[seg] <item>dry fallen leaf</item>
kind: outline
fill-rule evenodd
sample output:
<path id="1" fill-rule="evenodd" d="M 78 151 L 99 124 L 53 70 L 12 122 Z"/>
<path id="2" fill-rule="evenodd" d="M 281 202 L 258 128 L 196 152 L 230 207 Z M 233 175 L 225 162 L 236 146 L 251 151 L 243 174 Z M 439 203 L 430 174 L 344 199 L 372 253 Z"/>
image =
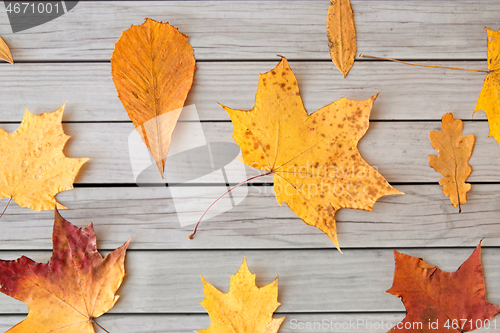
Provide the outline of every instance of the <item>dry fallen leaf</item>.
<path id="1" fill-rule="evenodd" d="M 240 332 L 244 333 L 248 332 L 257 333 L 276 333 L 285 318 L 272 319 L 273 312 L 281 305 L 277 302 L 278 290 L 278 278 L 269 284 L 259 289 L 255 283 L 255 274 L 251 274 L 249 270 L 245 258 L 236 275 L 232 276 L 228 293 L 223 293 L 210 284 L 202 277 L 204 288 L 205 299 L 200 303 L 209 313 L 211 324 L 209 328 L 196 332 L 203 333 L 229 333 Z"/>
<path id="2" fill-rule="evenodd" d="M 14 64 L 13 58 L 11 53 L 10 49 L 3 39 L 0 36 L 0 59 L 4 60 L 12 64 Z"/>
<path id="3" fill-rule="evenodd" d="M 467 203 L 467 193 L 471 188 L 471 184 L 465 183 L 466 180 L 471 173 L 472 169 L 468 162 L 471 156 L 475 140 L 475 136 L 471 134 L 462 137 L 463 122 L 459 119 L 455 120 L 452 113 L 447 113 L 442 118 L 441 132 L 435 131 L 431 131 L 429 135 L 432 145 L 438 152 L 440 156 L 429 155 L 429 165 L 444 176 L 438 181 L 443 188 L 443 193 L 449 197 L 454 207 L 460 206 L 459 211 L 461 213 L 461 204 Z"/>
<path id="4" fill-rule="evenodd" d="M 99 317 L 113 307 L 120 296 L 114 295 L 120 286 L 125 275 L 124 270 L 125 252 L 129 241 L 103 258 L 97 250 L 95 234 L 91 223 L 87 228 L 77 228 L 60 216 L 56 209 L 53 236 L 53 255 L 47 264 L 39 264 L 24 256 L 14 261 L 8 261 L 0 260 L 0 278 L 1 292 L 27 304 L 30 310 L 27 318 L 9 330 L 8 333 L 24 333 L 28 332 L 45 333 L 54 332 L 77 333 L 94 333 L 94 319 Z"/>
<path id="5" fill-rule="evenodd" d="M 42 114 L 38 116 L 30 113 L 27 108 L 19 128 L 13 134 L 0 129 L 0 198 L 11 198 L 21 206 L 30 208 L 37 211 L 54 209 L 57 202 L 59 208 L 66 208 L 55 200 L 57 193 L 73 188 L 73 182 L 83 164 L 90 159 L 86 158 L 67 158 L 63 152 L 64 145 L 70 137 L 63 132 L 61 123 L 65 104 L 54 112 Z"/>
<path id="6" fill-rule="evenodd" d="M 335 65 L 344 76 L 344 79 L 353 65 L 356 53 L 356 31 L 354 21 L 354 16 L 350 1 L 348 0 L 330 0 L 331 2 L 328 10 L 327 23 L 327 34 L 329 42 L 330 55 Z"/>
<path id="7" fill-rule="evenodd" d="M 470 257 L 460 267 L 456 272 L 451 273 L 442 271 L 437 267 L 429 264 L 419 258 L 395 252 L 395 258 L 396 262 L 393 286 L 386 292 L 401 298 L 407 311 L 406 318 L 389 332 L 466 332 L 479 328 L 500 312 L 500 306 L 487 303 L 483 270 L 481 263 L 481 242 Z M 434 327 L 429 327 L 430 323 L 434 323 Z"/>
<path id="8" fill-rule="evenodd" d="M 500 74 L 500 30 L 496 31 L 493 31 L 487 28 L 487 48 L 488 68 L 489 72 L 484 81 L 483 85 L 474 113 L 480 110 L 484 110 L 487 116 L 489 125 L 489 136 L 493 136 L 500 145 Z"/>
<path id="9" fill-rule="evenodd" d="M 135 127 L 148 147 L 162 177 L 164 173 L 165 163 L 171 140 L 171 136 L 193 81 L 194 73 L 196 66 L 192 47 L 187 43 L 189 38 L 167 23 L 163 23 L 147 18 L 143 25 L 133 26 L 124 32 L 116 44 L 111 60 L 113 80 L 118 91 L 118 95 Z"/>
<path id="10" fill-rule="evenodd" d="M 394 188 L 373 168 L 364 161 L 357 148 L 357 143 L 369 128 L 369 115 L 376 96 L 364 101 L 350 100 L 343 98 L 309 115 L 303 106 L 296 79 L 284 57 L 277 67 L 271 71 L 260 75 L 254 108 L 249 111 L 236 110 L 223 106 L 232 119 L 234 130 L 233 137 L 242 150 L 244 163 L 250 166 L 273 174 L 274 186 L 277 199 L 280 204 L 284 202 L 307 224 L 315 226 L 327 234 L 339 249 L 334 214 L 341 208 L 351 208 L 371 211 L 376 200 L 382 196 L 402 193 Z"/>

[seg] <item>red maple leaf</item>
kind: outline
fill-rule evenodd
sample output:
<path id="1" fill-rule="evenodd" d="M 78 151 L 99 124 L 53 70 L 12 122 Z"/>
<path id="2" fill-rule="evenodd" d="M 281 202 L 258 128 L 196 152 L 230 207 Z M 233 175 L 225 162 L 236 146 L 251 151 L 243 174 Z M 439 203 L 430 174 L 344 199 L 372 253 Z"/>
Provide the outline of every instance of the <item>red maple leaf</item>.
<path id="1" fill-rule="evenodd" d="M 481 242 L 472 254 L 454 273 L 444 272 L 437 267 L 429 264 L 419 258 L 395 252 L 395 271 L 393 285 L 387 292 L 401 298 L 407 311 L 405 319 L 394 327 L 390 332 L 467 332 L 479 328 L 500 312 L 500 307 L 487 302 L 483 270 L 480 257 L 481 251 Z"/>
<path id="2" fill-rule="evenodd" d="M 0 260 L 0 292 L 24 302 L 29 306 L 29 312 L 27 318 L 9 330 L 8 333 L 24 333 L 28 332 L 45 333 L 55 332 L 68 333 L 95 333 L 94 329 L 95 319 L 103 314 L 113 307 L 119 296 L 115 294 L 125 275 L 124 266 L 125 252 L 130 240 L 103 258 L 97 250 L 96 239 L 92 224 L 85 228 L 79 228 L 62 218 L 56 208 L 53 235 L 53 253 L 49 262 L 44 264 L 38 263 L 24 256 L 16 260 L 10 261 Z"/>

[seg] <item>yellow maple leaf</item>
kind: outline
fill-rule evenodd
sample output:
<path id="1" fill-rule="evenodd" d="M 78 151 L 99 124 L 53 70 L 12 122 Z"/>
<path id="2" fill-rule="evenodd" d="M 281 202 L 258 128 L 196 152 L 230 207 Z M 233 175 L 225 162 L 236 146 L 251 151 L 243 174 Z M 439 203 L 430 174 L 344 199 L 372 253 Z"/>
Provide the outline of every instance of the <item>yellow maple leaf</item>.
<path id="1" fill-rule="evenodd" d="M 211 324 L 209 328 L 196 332 L 201 333 L 232 333 L 236 332 L 247 333 L 276 333 L 285 318 L 273 319 L 272 315 L 277 308 L 281 305 L 277 300 L 278 292 L 278 278 L 269 284 L 259 289 L 255 283 L 255 274 L 251 274 L 247 265 L 246 259 L 245 259 L 235 275 L 231 276 L 230 287 L 228 293 L 223 293 L 210 284 L 202 277 L 204 288 L 205 299 L 200 304 L 206 309 L 210 316 Z"/>
<path id="2" fill-rule="evenodd" d="M 324 107 L 309 115 L 303 106 L 296 79 L 284 56 L 277 67 L 271 71 L 260 75 L 254 108 L 249 111 L 236 110 L 223 106 L 232 119 L 234 130 L 233 137 L 242 150 L 244 163 L 250 166 L 273 174 L 274 188 L 280 206 L 284 201 L 306 224 L 314 226 L 325 232 L 339 249 L 334 214 L 341 208 L 351 208 L 371 211 L 376 200 L 382 196 L 403 193 L 393 188 L 374 168 L 364 161 L 357 148 L 357 143 L 369 128 L 369 115 L 376 96 L 363 101 L 357 101 L 344 98 Z"/>
<path id="3" fill-rule="evenodd" d="M 70 137 L 63 132 L 61 123 L 65 104 L 54 112 L 48 113 L 43 113 L 39 116 L 31 114 L 26 107 L 23 119 L 18 129 L 13 134 L 0 129 L 0 198 L 10 198 L 23 207 L 28 207 L 37 211 L 54 209 L 57 202 L 59 208 L 66 208 L 55 200 L 57 193 L 73 188 L 73 182 L 83 164 L 90 159 L 86 158 L 67 158 L 63 152 L 64 145 Z"/>
<path id="4" fill-rule="evenodd" d="M 480 110 L 485 111 L 488 119 L 489 129 L 489 136 L 493 136 L 500 145 L 500 94 L 499 90 L 500 86 L 500 30 L 494 31 L 486 27 L 487 31 L 487 48 L 488 68 L 489 72 L 484 80 L 482 89 L 479 96 L 474 113 Z"/>
<path id="5" fill-rule="evenodd" d="M 467 202 L 467 193 L 471 188 L 471 184 L 464 183 L 472 171 L 472 169 L 468 162 L 472 154 L 473 147 L 475 142 L 475 136 L 471 134 L 462 137 L 463 122 L 459 119 L 455 120 L 452 113 L 447 113 L 442 118 L 441 132 L 435 131 L 431 131 L 429 135 L 432 145 L 438 152 L 439 156 L 433 155 L 429 155 L 429 165 L 444 176 L 438 181 L 443 188 L 443 193 L 449 197 L 454 207 L 456 207 Z"/>

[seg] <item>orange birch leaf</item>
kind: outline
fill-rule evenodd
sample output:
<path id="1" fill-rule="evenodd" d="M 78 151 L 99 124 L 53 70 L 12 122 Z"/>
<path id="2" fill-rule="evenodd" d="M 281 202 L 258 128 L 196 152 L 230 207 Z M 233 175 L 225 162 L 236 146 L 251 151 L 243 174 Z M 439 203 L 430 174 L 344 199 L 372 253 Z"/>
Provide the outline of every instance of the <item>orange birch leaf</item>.
<path id="1" fill-rule="evenodd" d="M 460 267 L 457 271 L 452 273 L 444 272 L 437 267 L 429 264 L 421 259 L 394 251 L 395 255 L 395 269 L 393 285 L 387 292 L 400 298 L 404 304 L 407 312 L 405 319 L 396 325 L 390 332 L 418 333 L 423 332 L 466 332 L 477 329 L 500 312 L 500 307 L 487 302 L 483 270 L 481 263 L 481 242 L 472 254 Z M 431 322 L 434 327 L 429 327 Z"/>
<path id="2" fill-rule="evenodd" d="M 14 64 L 13 58 L 11 53 L 10 49 L 3 39 L 0 36 L 0 59 L 4 60 L 12 64 Z"/>
<path id="3" fill-rule="evenodd" d="M 452 113 L 447 113 L 442 118 L 441 132 L 432 131 L 428 134 L 433 147 L 438 151 L 439 156 L 433 155 L 428 155 L 429 163 L 432 168 L 444 176 L 438 182 L 443 188 L 443 193 L 450 198 L 452 205 L 455 207 L 459 206 L 461 211 L 461 204 L 467 203 L 467 193 L 471 188 L 471 184 L 465 182 L 468 177 L 471 173 L 472 169 L 468 162 L 471 156 L 475 141 L 475 137 L 472 133 L 466 136 L 462 136 L 463 122 L 459 119 L 455 120 Z"/>
<path id="4" fill-rule="evenodd" d="M 277 300 L 278 292 L 278 278 L 269 284 L 259 289 L 255 283 L 255 274 L 251 274 L 249 270 L 245 258 L 236 275 L 232 276 L 228 293 L 223 293 L 210 284 L 202 277 L 204 288 L 205 299 L 200 304 L 206 309 L 210 316 L 211 324 L 209 328 L 195 332 L 202 333 L 232 333 L 236 332 L 269 333 L 277 333 L 285 317 L 274 319 L 272 316 L 274 312 L 280 305 Z"/>
<path id="5" fill-rule="evenodd" d="M 63 152 L 63 148 L 70 136 L 64 134 L 61 123 L 65 104 L 55 111 L 50 113 L 43 113 L 39 116 L 31 114 L 26 108 L 23 119 L 18 129 L 13 134 L 0 129 L 0 198 L 11 198 L 21 206 L 30 208 L 37 211 L 54 209 L 57 202 L 59 208 L 65 208 L 54 198 L 58 193 L 73 188 L 73 182 L 83 164 L 90 159 L 86 158 L 67 158 Z"/>
<path id="6" fill-rule="evenodd" d="M 45 333 L 55 332 L 74 333 L 94 333 L 94 320 L 111 309 L 120 297 L 115 294 L 125 277 L 124 264 L 125 254 L 129 241 L 103 258 L 97 250 L 95 233 L 91 224 L 85 228 L 77 228 L 60 216 L 56 208 L 53 235 L 53 253 L 51 259 L 45 264 L 37 263 L 24 256 L 14 261 L 8 261 L 0 260 L 0 292 L 28 304 L 29 314 L 23 321 L 6 332 L 11 333 L 24 333 L 28 332 Z"/>
<path id="7" fill-rule="evenodd" d="M 120 99 L 134 125 L 144 141 L 157 165 L 159 172 L 163 178 L 166 159 L 170 145 L 172 134 L 193 81 L 194 72 L 196 67 L 193 48 L 187 43 L 189 38 L 167 23 L 163 23 L 147 18 L 143 25 L 133 26 L 124 32 L 116 44 L 111 60 L 112 72 L 113 79 Z"/>
<path id="8" fill-rule="evenodd" d="M 344 79 L 353 65 L 357 49 L 356 44 L 356 31 L 354 21 L 354 16 L 351 4 L 349 0 L 331 0 L 327 16 L 327 33 L 331 58 L 335 65 L 344 76 Z"/>
<path id="9" fill-rule="evenodd" d="M 480 110 L 485 111 L 488 119 L 489 129 L 489 136 L 493 136 L 500 145 L 500 61 L 500 30 L 494 31 L 487 27 L 487 48 L 488 68 L 489 72 L 486 77 L 475 108 L 474 113 Z"/>
<path id="10" fill-rule="evenodd" d="M 357 148 L 358 142 L 368 130 L 370 112 L 377 95 L 362 102 L 344 98 L 324 107 L 309 115 L 303 106 L 296 79 L 285 57 L 272 71 L 260 75 L 254 108 L 248 112 L 223 106 L 231 118 L 234 129 L 233 138 L 241 148 L 244 163 L 250 166 L 273 174 L 275 194 L 280 205 L 284 202 L 306 223 L 316 227 L 326 233 L 339 249 L 336 227 L 334 216 L 336 211 L 342 208 L 358 209 L 371 211 L 376 200 L 382 196 L 403 193 L 393 188 L 374 168 L 363 160 Z"/>

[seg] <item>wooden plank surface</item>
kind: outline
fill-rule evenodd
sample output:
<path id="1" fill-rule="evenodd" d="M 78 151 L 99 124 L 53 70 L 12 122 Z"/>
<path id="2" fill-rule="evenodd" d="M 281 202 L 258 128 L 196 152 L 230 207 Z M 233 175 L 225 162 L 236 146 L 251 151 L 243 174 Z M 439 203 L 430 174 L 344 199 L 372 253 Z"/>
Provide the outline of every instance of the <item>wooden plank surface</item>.
<path id="1" fill-rule="evenodd" d="M 437 154 L 427 137 L 430 130 L 440 130 L 440 122 L 372 122 L 368 131 L 359 144 L 359 149 L 364 159 L 375 168 L 390 182 L 438 182 L 441 176 L 428 166 L 428 154 Z M 132 170 L 128 141 L 130 134 L 135 131 L 130 123 L 72 123 L 63 125 L 66 133 L 72 136 L 65 150 L 68 157 L 89 157 L 93 159 L 84 165 L 75 182 L 85 184 L 136 183 Z M 476 138 L 474 152 L 470 162 L 474 170 L 467 181 L 476 182 L 500 182 L 500 163 L 496 163 L 500 158 L 498 154 L 500 147 L 492 137 L 487 137 L 488 129 L 487 121 L 464 123 L 464 134 L 475 134 Z M 203 132 L 190 131 L 192 127 L 200 124 L 185 123 L 177 125 L 172 142 L 176 151 L 182 151 L 183 147 L 190 147 L 199 142 L 234 142 L 232 138 L 233 128 L 231 123 L 202 123 Z M 190 173 L 204 175 L 207 161 L 203 159 L 192 159 L 187 168 L 185 163 L 174 158 L 174 151 L 171 147 L 172 165 L 167 157 L 167 181 L 171 183 L 181 179 L 192 179 Z M 225 168 L 229 181 L 235 184 L 246 179 L 240 162 L 234 161 Z M 140 175 L 139 182 L 154 183 L 163 183 L 155 166 L 151 166 Z M 218 150 L 214 158 L 230 163 L 234 151 Z M 224 178 L 209 176 L 192 181 L 199 183 L 225 183 Z M 246 167 L 246 177 L 262 173 L 258 170 Z M 14 131 L 18 124 L 3 124 L 2 128 L 8 131 Z M 272 182 L 271 176 L 256 179 L 260 182 Z"/>
<path id="2" fill-rule="evenodd" d="M 287 314 L 286 318 L 279 331 L 281 333 L 289 333 L 296 332 L 303 327 L 305 328 L 309 325 L 319 327 L 320 322 L 323 326 L 320 332 L 331 333 L 352 333 L 354 328 L 359 333 L 369 332 L 372 333 L 383 333 L 387 332 L 387 323 L 395 325 L 404 318 L 404 314 L 400 313 L 383 313 L 379 314 L 325 314 L 321 315 L 311 314 Z M 147 333 L 191 333 L 195 330 L 200 330 L 209 326 L 210 322 L 208 315 L 193 314 L 189 315 L 130 315 L 110 314 L 97 319 L 98 323 L 107 329 L 111 332 Z M 0 329 L 6 330 L 21 321 L 25 317 L 22 315 L 11 315 L 0 317 Z M 299 332 L 313 332 L 309 329 L 303 329 Z M 483 330 L 479 330 L 475 332 L 488 332 Z M 284 315 L 277 315 L 276 319 Z M 375 327 L 385 327 L 378 329 Z"/>
<path id="3" fill-rule="evenodd" d="M 386 333 L 391 325 L 397 325 L 404 317 L 405 313 L 389 313 L 371 314 L 288 314 L 279 331 L 281 333 L 308 332 L 343 333 L 350 333 L 354 331 L 358 333 Z M 209 326 L 210 322 L 208 315 L 193 314 L 189 315 L 131 315 L 109 314 L 97 320 L 102 326 L 111 331 L 135 333 L 191 333 L 195 330 L 200 330 Z M 7 329 L 21 321 L 25 317 L 22 315 L 0 316 L 0 329 Z M 481 333 L 494 332 L 495 324 L 498 329 L 500 324 L 497 320 L 492 320 L 489 329 L 483 328 L 473 331 Z"/>
<path id="4" fill-rule="evenodd" d="M 404 311 L 403 303 L 396 297 L 384 292 L 392 286 L 394 267 L 394 259 L 393 250 L 386 249 L 360 250 L 353 249 L 342 254 L 333 248 L 326 250 L 262 250 L 230 251 L 207 250 L 199 251 L 128 251 L 126 260 L 127 276 L 119 292 L 120 300 L 110 312 L 119 313 L 206 313 L 199 303 L 204 299 L 200 274 L 209 282 L 226 292 L 229 285 L 229 277 L 236 272 L 245 255 L 251 272 L 257 274 L 256 284 L 261 287 L 279 276 L 279 300 L 282 304 L 276 312 L 383 312 Z M 445 249 L 404 249 L 400 252 L 421 257 L 447 271 L 454 271 L 472 254 L 473 248 Z M 487 248 L 482 250 L 482 262 L 484 266 L 488 300 L 494 303 L 500 303 L 500 284 L 496 283 L 500 277 L 500 248 Z M 47 261 L 51 252 L 5 251 L 1 253 L 2 259 L 15 259 L 23 254 L 37 261 Z M 26 305 L 5 295 L 0 294 L 0 309 L 8 309 L 10 314 L 26 312 Z"/>
<path id="5" fill-rule="evenodd" d="M 99 248 L 110 249 L 118 247 L 129 237 L 134 237 L 129 248 L 137 250 L 184 249 L 265 249 L 334 248 L 329 238 L 318 229 L 305 224 L 285 205 L 279 207 L 271 186 L 248 188 L 248 195 L 238 206 L 226 211 L 216 206 L 211 210 L 221 214 L 203 222 L 194 240 L 187 239 L 195 223 L 214 198 L 224 191 L 225 186 L 210 187 L 213 196 L 201 196 L 199 187 L 191 187 L 190 196 L 173 200 L 169 188 L 79 188 L 61 193 L 57 198 L 70 209 L 59 211 L 63 216 L 75 225 L 83 227 L 92 221 L 96 231 Z M 500 246 L 500 231 L 498 217 L 500 209 L 500 184 L 474 185 L 468 196 L 469 202 L 463 206 L 461 215 L 442 192 L 440 185 L 398 186 L 406 195 L 390 196 L 382 198 L 375 204 L 373 212 L 343 209 L 336 214 L 340 245 L 345 248 L 450 247 L 475 246 L 479 240 L 486 237 L 483 246 Z M 48 250 L 52 248 L 51 238 L 54 212 L 48 211 L 38 213 L 12 204 L 0 222 L 0 250 L 28 249 L 35 250 Z M 178 214 L 191 216 L 190 225 L 180 226 Z M 197 206 L 188 204 L 197 201 Z"/>
<path id="6" fill-rule="evenodd" d="M 287 315 L 279 331 L 281 333 L 308 332 L 343 333 L 350 333 L 354 331 L 358 333 L 386 333 L 391 325 L 396 325 L 405 317 L 405 313 L 382 313 L 372 314 L 368 313 L 360 314 L 337 314 L 333 313 L 313 314 L 294 314 L 287 313 L 274 316 L 277 318 Z M 181 315 L 177 314 L 160 315 L 114 314 L 107 314 L 96 321 L 111 332 L 144 333 L 191 333 L 195 330 L 200 330 L 209 326 L 210 322 L 208 315 L 194 314 Z M 25 315 L 7 315 L 0 317 L 0 329 L 8 329 L 24 319 Z M 500 325 L 499 319 L 492 319 L 489 328 L 481 328 L 473 332 L 480 333 L 494 332 Z"/>
<path id="7" fill-rule="evenodd" d="M 484 113 L 472 114 L 485 74 L 413 67 L 392 63 L 359 59 L 344 81 L 330 60 L 325 29 L 328 1 L 297 1 L 116 1 L 112 2 L 82 1 L 72 11 L 53 21 L 13 35 L 5 11 L 0 10 L 0 34 L 11 47 L 17 65 L 0 64 L 0 127 L 9 131 L 16 129 L 26 106 L 35 113 L 53 110 L 68 100 L 63 127 L 73 137 L 64 151 L 70 157 L 91 157 L 76 180 L 78 188 L 58 194 L 58 199 L 69 208 L 60 213 L 80 228 L 93 221 L 100 249 L 111 251 L 133 236 L 126 262 L 127 276 L 119 292 L 121 299 L 111 312 L 98 321 L 111 332 L 190 332 L 208 327 L 210 320 L 199 303 L 203 298 L 200 274 L 221 290 L 227 291 L 230 275 L 235 273 L 245 255 L 260 287 L 279 275 L 279 301 L 283 304 L 275 317 L 288 316 L 279 332 L 313 332 L 318 330 L 292 328 L 293 321 L 307 323 L 326 320 L 342 323 L 360 319 L 398 323 L 406 314 L 401 300 L 384 292 L 391 287 L 394 270 L 393 249 L 419 257 L 447 271 L 455 271 L 483 237 L 483 261 L 489 302 L 500 304 L 500 232 L 498 218 L 500 207 L 500 170 L 498 143 L 488 135 L 488 125 Z M 259 74 L 270 70 L 278 63 L 277 53 L 288 57 L 297 77 L 305 107 L 311 112 L 344 96 L 353 99 L 365 99 L 381 91 L 371 115 L 371 127 L 359 145 L 362 156 L 406 195 L 382 197 L 370 212 L 343 209 L 337 213 L 340 244 L 345 251 L 341 255 L 322 232 L 303 223 L 288 207 L 277 205 L 270 177 L 259 179 L 259 184 L 241 188 L 220 205 L 239 201 L 239 205 L 203 222 L 194 241 L 187 240 L 193 223 L 211 201 L 231 184 L 259 173 L 234 162 L 235 149 L 216 149 L 211 161 L 214 172 L 207 176 L 207 160 L 190 158 L 187 153 L 206 143 L 232 143 L 232 124 L 217 102 L 236 108 L 249 109 L 253 106 Z M 202 123 L 185 112 L 176 130 L 167 168 L 168 187 L 163 185 L 153 165 L 135 179 L 131 165 L 137 150 L 128 146 L 134 130 L 120 102 L 111 79 L 109 59 L 117 38 L 132 24 L 141 24 L 146 16 L 171 23 L 189 36 L 198 61 L 193 88 L 185 105 L 195 105 Z M 500 1 L 365 1 L 352 0 L 358 35 L 358 52 L 424 62 L 429 64 L 482 69 L 486 67 L 486 27 L 499 29 Z M 427 155 L 436 153 L 429 142 L 428 132 L 440 128 L 439 118 L 447 111 L 464 120 L 464 134 L 476 134 L 476 145 L 471 161 L 473 187 L 460 215 L 436 184 L 441 176 L 428 166 Z M 12 203 L 0 221 L 0 259 L 15 259 L 23 254 L 43 263 L 50 257 L 53 211 L 35 212 Z M 0 293 L 0 329 L 8 330 L 27 314 L 27 306 Z M 322 332 L 385 332 L 389 330 L 359 327 L 352 329 L 321 329 Z M 190 179 L 189 186 L 172 185 Z"/>
<path id="8" fill-rule="evenodd" d="M 344 96 L 350 99 L 364 100 L 380 92 L 371 114 L 371 120 L 416 120 L 429 119 L 440 120 L 444 113 L 453 112 L 456 118 L 480 120 L 486 119 L 484 111 L 472 115 L 485 75 L 481 73 L 413 67 L 399 64 L 383 62 L 356 62 L 347 79 L 343 79 L 331 61 L 311 62 L 291 61 L 290 65 L 297 78 L 304 105 L 310 113 Z M 20 122 L 26 105 L 33 114 L 54 110 L 64 102 L 68 102 L 64 121 L 130 121 L 118 97 L 112 78 L 109 63 L 28 63 L 13 65 L 8 64 L 0 65 L 2 75 L 0 90 L 10 97 L 1 102 L 0 121 Z M 229 120 L 228 115 L 217 103 L 245 110 L 253 108 L 258 82 L 258 74 L 269 71 L 275 67 L 279 61 L 277 57 L 272 62 L 198 62 L 193 86 L 185 105 L 196 105 L 200 120 Z M 486 61 L 449 61 L 431 63 L 435 65 L 480 69 L 486 69 Z"/>
<path id="9" fill-rule="evenodd" d="M 173 1 L 159 2 L 153 1 L 121 2 L 83 1 L 68 13 L 50 22 L 17 34 L 12 34 L 5 11 L 0 12 L 0 33 L 11 47 L 16 61 L 69 61 L 109 61 L 115 43 L 123 31 L 129 28 L 131 24 L 141 24 L 148 15 L 156 20 L 168 21 L 189 36 L 198 60 L 224 60 L 229 59 L 248 60 L 274 59 L 277 53 L 292 59 L 329 60 L 328 43 L 326 35 L 326 15 L 329 1 L 231 1 L 215 2 Z M 356 23 L 358 52 L 404 59 L 486 59 L 486 38 L 484 27 L 499 29 L 500 2 L 494 1 L 353 1 Z"/>

